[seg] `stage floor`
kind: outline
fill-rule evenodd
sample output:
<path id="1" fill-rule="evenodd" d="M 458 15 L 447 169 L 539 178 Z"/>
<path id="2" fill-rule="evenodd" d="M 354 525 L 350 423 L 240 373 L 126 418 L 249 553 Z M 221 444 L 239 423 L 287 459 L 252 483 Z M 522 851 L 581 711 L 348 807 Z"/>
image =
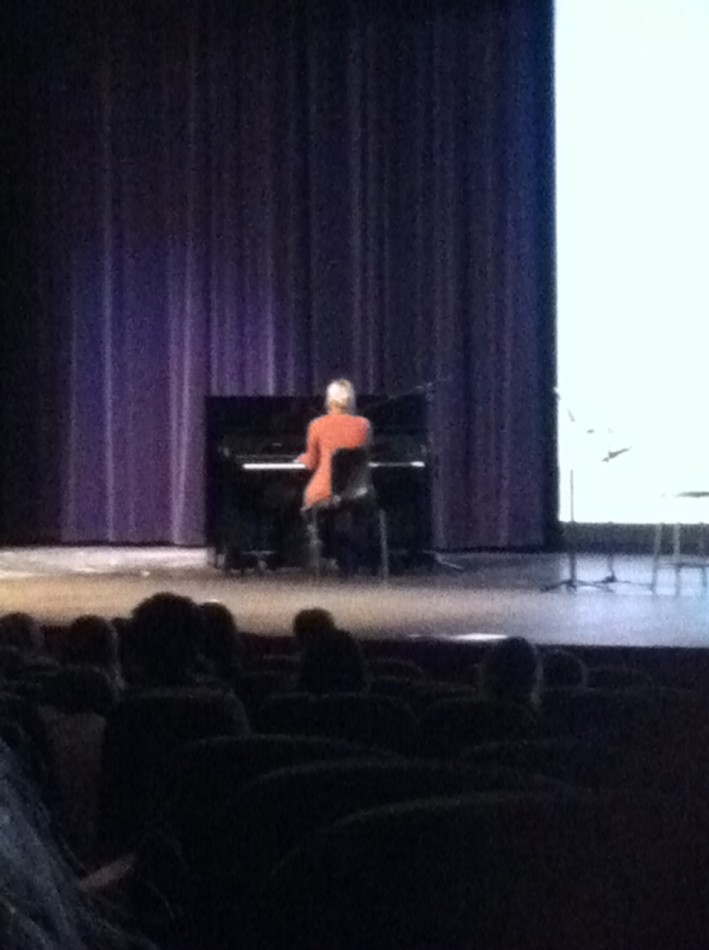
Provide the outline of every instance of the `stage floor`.
<path id="1" fill-rule="evenodd" d="M 387 584 L 361 577 L 347 582 L 332 577 L 317 580 L 298 570 L 286 570 L 266 574 L 226 575 L 210 566 L 204 548 L 45 547 L 0 549 L 0 613 L 16 610 L 28 611 L 48 623 L 63 623 L 82 613 L 126 616 L 140 600 L 158 591 L 169 590 L 201 600 L 220 600 L 229 606 L 243 630 L 266 636 L 288 634 L 295 611 L 315 604 L 329 609 L 340 624 L 362 638 L 436 639 L 476 642 L 508 635 L 524 635 L 538 642 L 585 646 L 664 647 L 703 647 L 709 644 L 709 598 L 701 583 L 701 571 L 694 567 L 683 569 L 679 591 L 670 564 L 663 564 L 657 593 L 650 592 L 651 562 L 649 557 L 618 557 L 614 563 L 618 584 L 543 592 L 542 588 L 569 576 L 566 557 L 552 554 L 481 554 L 448 557 L 434 569 L 392 578 Z M 604 578 L 608 573 L 605 559 L 582 555 L 578 562 L 578 579 L 585 582 Z"/>

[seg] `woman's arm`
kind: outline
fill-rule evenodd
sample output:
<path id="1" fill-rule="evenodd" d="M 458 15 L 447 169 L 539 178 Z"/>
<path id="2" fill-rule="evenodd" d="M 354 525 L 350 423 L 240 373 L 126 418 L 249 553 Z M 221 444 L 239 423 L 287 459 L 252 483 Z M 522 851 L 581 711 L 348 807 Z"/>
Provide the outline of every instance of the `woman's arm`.
<path id="1" fill-rule="evenodd" d="M 320 447 L 318 434 L 315 425 L 315 420 L 308 427 L 306 452 L 299 456 L 297 460 L 311 471 L 315 470 L 319 464 L 320 456 Z"/>

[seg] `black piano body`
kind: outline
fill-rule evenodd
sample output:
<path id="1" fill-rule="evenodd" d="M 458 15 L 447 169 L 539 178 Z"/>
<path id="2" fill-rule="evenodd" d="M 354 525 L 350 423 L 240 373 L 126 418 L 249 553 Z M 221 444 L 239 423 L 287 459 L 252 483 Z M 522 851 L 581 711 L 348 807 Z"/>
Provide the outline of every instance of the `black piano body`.
<path id="1" fill-rule="evenodd" d="M 227 568 L 258 564 L 272 566 L 302 565 L 305 560 L 305 531 L 300 509 L 309 473 L 293 460 L 304 450 L 308 423 L 323 412 L 321 397 L 241 396 L 206 398 L 206 518 L 205 533 L 212 563 Z M 427 561 L 431 546 L 430 473 L 426 398 L 419 393 L 393 398 L 368 395 L 358 397 L 358 411 L 371 420 L 374 434 L 371 458 L 372 475 L 379 500 L 388 517 L 390 556 L 394 567 Z"/>

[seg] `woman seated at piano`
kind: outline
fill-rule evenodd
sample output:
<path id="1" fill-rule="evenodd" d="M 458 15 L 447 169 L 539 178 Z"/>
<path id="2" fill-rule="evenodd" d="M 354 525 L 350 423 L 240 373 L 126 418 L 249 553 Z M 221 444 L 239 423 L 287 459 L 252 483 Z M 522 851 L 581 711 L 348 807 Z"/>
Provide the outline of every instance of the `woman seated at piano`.
<path id="1" fill-rule="evenodd" d="M 326 413 L 313 420 L 308 427 L 306 452 L 296 459 L 313 473 L 306 488 L 304 498 L 304 509 L 309 509 L 321 502 L 329 500 L 332 495 L 332 456 L 337 450 L 347 448 L 358 448 L 369 445 L 371 438 L 371 425 L 367 419 L 355 414 L 355 389 L 348 379 L 336 379 L 329 384 L 326 391 Z"/>

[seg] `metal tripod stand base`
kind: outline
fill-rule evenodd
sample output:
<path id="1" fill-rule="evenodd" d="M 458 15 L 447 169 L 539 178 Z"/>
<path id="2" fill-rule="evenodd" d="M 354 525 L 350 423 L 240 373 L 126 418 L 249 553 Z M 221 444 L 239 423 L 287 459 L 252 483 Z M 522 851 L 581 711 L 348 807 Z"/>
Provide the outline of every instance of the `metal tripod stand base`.
<path id="1" fill-rule="evenodd" d="M 562 589 L 574 592 L 581 589 L 590 588 L 601 590 L 608 592 L 613 592 L 610 585 L 615 582 L 609 578 L 598 581 L 585 581 L 572 578 L 568 578 L 548 585 L 544 585 L 541 589 L 542 592 L 549 592 Z"/>

